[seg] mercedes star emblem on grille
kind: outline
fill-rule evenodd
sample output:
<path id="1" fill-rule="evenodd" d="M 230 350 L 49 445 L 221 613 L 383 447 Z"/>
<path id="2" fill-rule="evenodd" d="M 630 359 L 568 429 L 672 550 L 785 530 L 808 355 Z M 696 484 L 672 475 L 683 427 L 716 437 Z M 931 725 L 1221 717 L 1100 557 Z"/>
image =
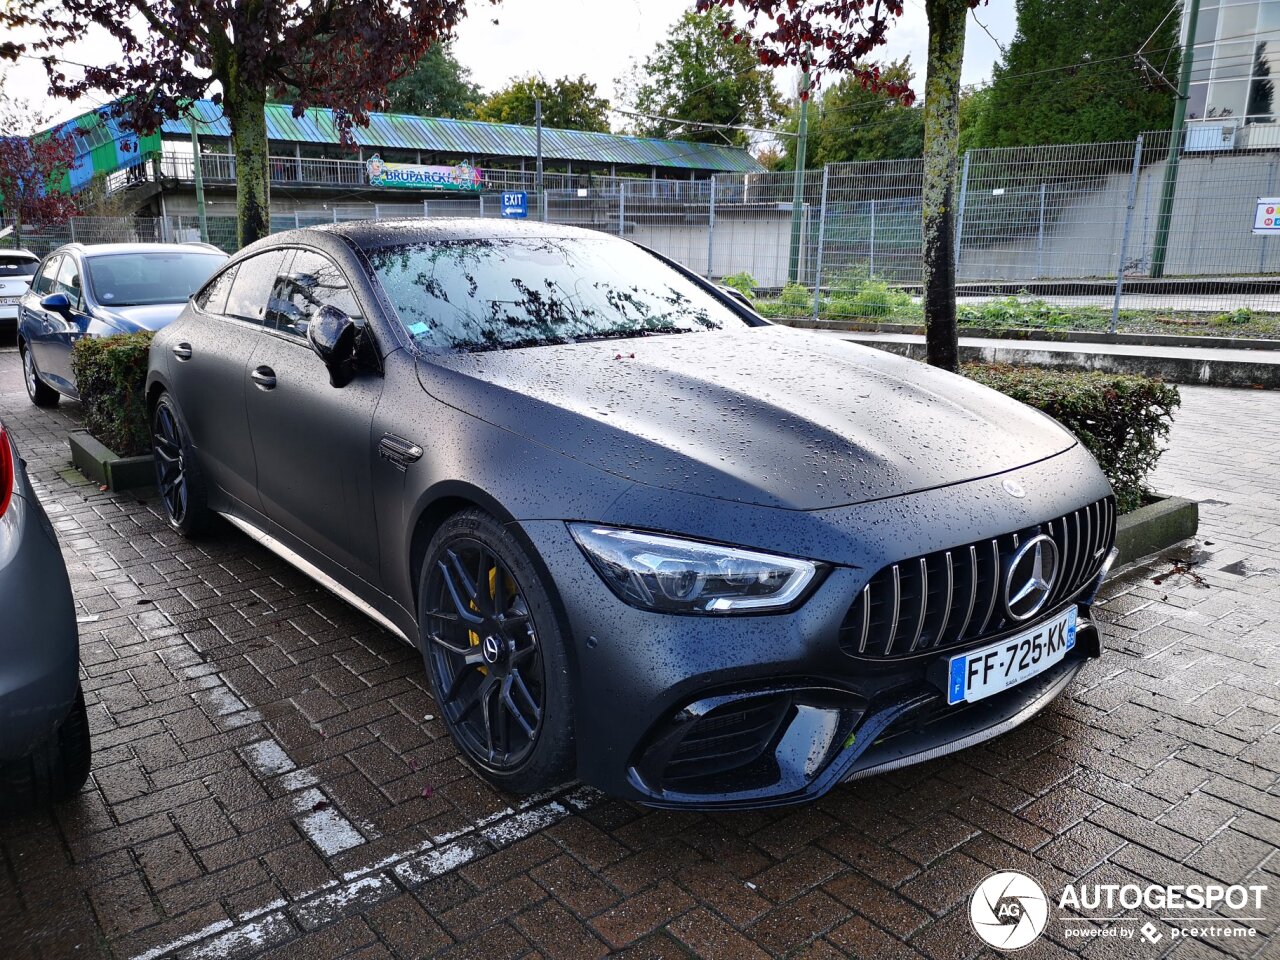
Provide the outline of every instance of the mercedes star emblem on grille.
<path id="1" fill-rule="evenodd" d="M 1011 618 L 1019 622 L 1027 620 L 1039 612 L 1048 601 L 1059 573 L 1059 553 L 1056 543 L 1047 535 L 1041 534 L 1029 540 L 1018 549 L 1010 561 L 1005 579 L 1004 596 L 1006 611 Z"/>

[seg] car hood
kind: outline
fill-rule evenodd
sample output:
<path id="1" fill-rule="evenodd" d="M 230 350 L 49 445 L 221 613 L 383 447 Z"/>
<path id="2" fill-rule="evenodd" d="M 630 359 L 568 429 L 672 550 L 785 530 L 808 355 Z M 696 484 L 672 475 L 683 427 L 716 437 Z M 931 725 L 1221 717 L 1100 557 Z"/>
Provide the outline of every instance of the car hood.
<path id="1" fill-rule="evenodd" d="M 432 396 L 462 411 L 610 473 L 648 485 L 767 506 L 811 510 L 866 502 L 981 478 L 1039 461 L 1073 447 L 1075 439 L 1047 416 L 962 377 L 832 336 L 769 326 L 731 332 L 699 333 L 423 358 L 418 365 L 421 383 Z"/>
<path id="2" fill-rule="evenodd" d="M 186 301 L 178 303 L 169 303 L 133 306 L 120 306 L 100 305 L 94 308 L 96 313 L 104 320 L 128 332 L 159 330 L 177 318 L 186 305 Z"/>

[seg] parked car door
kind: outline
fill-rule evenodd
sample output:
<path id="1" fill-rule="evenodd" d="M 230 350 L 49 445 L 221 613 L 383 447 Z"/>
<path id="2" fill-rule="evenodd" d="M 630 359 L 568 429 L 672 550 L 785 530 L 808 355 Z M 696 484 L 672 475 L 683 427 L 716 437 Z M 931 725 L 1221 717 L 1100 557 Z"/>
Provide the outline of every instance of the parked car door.
<path id="1" fill-rule="evenodd" d="M 62 258 L 50 293 L 64 293 L 70 302 L 70 310 L 65 313 L 58 313 L 40 308 L 44 321 L 41 338 L 33 343 L 34 354 L 39 371 L 60 389 L 73 394 L 75 389 L 70 360 L 72 347 L 76 341 L 85 335 L 90 319 L 86 312 L 80 265 L 75 255 L 66 254 Z"/>
<path id="2" fill-rule="evenodd" d="M 261 502 L 256 488 L 253 449 L 247 441 L 248 423 L 245 405 L 250 359 L 258 341 L 267 302 L 284 254 L 279 250 L 269 250 L 224 269 L 199 291 L 187 309 L 196 311 L 199 322 L 183 324 L 183 339 L 171 346 L 175 360 L 172 386 L 190 435 L 198 445 L 199 459 L 208 479 L 222 492 L 253 512 L 261 514 Z"/>
<path id="3" fill-rule="evenodd" d="M 325 305 L 333 306 L 360 322 L 363 314 L 343 272 L 329 257 L 301 248 L 285 264 L 270 298 L 270 321 L 261 332 L 250 366 L 247 408 L 261 502 L 276 535 L 308 546 L 370 583 L 378 580 L 378 543 L 371 484 L 373 454 L 372 419 L 384 385 L 380 373 L 362 373 L 341 389 L 331 386 L 327 369 L 305 339 L 309 321 Z"/>
<path id="4" fill-rule="evenodd" d="M 19 306 L 19 329 L 34 357 L 37 344 L 53 329 L 50 316 L 40 304 L 40 300 L 53 291 L 57 275 L 62 259 L 62 255 L 53 255 L 45 260 L 33 282 L 29 291 L 21 298 Z"/>

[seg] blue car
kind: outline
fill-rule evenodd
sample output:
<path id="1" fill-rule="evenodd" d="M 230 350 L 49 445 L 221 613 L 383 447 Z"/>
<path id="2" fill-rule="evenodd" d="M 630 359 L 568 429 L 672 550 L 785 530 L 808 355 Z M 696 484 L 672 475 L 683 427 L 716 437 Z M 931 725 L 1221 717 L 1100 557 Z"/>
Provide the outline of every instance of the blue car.
<path id="1" fill-rule="evenodd" d="M 57 248 L 44 259 L 29 289 L 19 302 L 17 337 L 27 391 L 35 406 L 54 407 L 62 396 L 79 399 L 71 367 L 71 352 L 75 341 L 83 337 L 159 330 L 178 316 L 190 296 L 228 257 L 214 246 L 199 243 L 173 244 L 126 243 L 89 245 L 74 243 Z"/>

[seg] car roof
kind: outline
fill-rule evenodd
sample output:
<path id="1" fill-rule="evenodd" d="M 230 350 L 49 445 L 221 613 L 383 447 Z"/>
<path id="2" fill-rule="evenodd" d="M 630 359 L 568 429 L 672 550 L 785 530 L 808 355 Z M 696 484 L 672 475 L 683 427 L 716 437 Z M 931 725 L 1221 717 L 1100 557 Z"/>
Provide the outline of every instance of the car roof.
<path id="1" fill-rule="evenodd" d="M 74 252 L 89 258 L 100 256 L 127 253 L 150 252 L 172 252 L 176 251 L 205 254 L 219 253 L 225 256 L 224 252 L 211 245 L 199 243 L 153 243 L 130 242 L 126 243 L 83 244 L 79 243 L 65 244 L 53 253 Z"/>
<path id="2" fill-rule="evenodd" d="M 524 220 L 473 217 L 469 218 L 413 218 L 353 221 L 322 225 L 296 232 L 316 231 L 342 236 L 361 248 L 381 247 L 392 244 L 472 239 L 490 239 L 524 237 L 565 238 L 569 237 L 600 238 L 607 235 L 598 231 L 563 225 Z"/>

